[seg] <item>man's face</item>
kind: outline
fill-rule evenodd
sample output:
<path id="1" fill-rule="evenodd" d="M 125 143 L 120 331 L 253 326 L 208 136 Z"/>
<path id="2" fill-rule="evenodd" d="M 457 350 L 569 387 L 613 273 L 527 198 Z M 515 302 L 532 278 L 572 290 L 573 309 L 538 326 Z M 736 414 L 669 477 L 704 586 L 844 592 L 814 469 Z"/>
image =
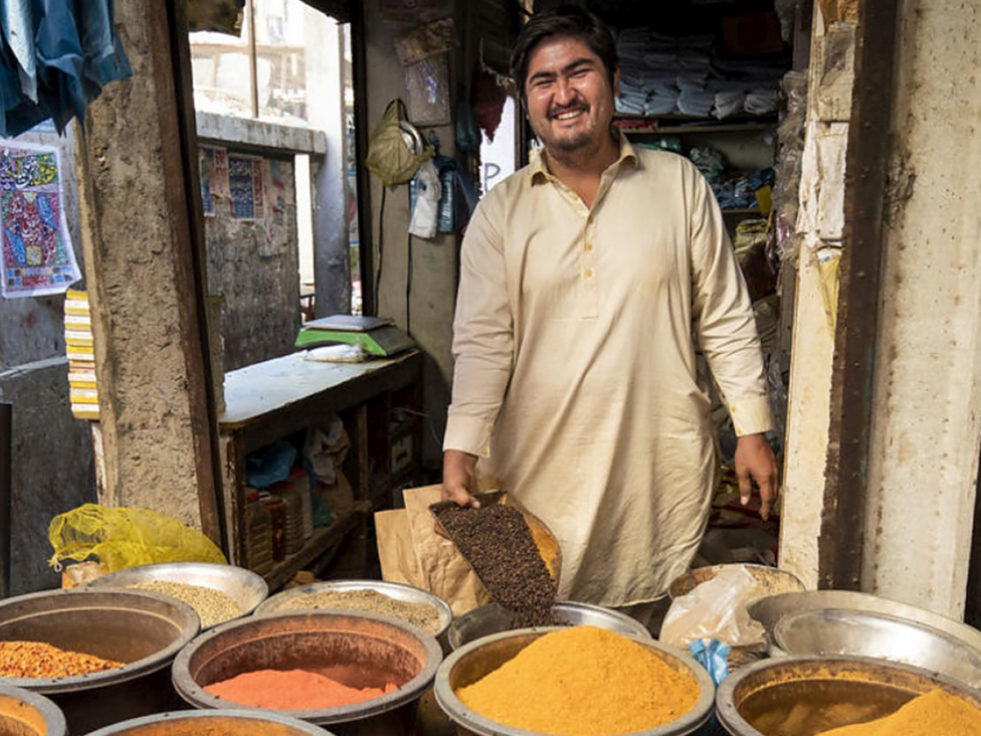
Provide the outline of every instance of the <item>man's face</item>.
<path id="1" fill-rule="evenodd" d="M 614 90 L 610 87 L 603 61 L 582 41 L 573 37 L 557 36 L 542 41 L 530 55 L 525 86 L 528 115 L 532 128 L 547 149 L 569 153 L 590 149 L 600 144 L 603 136 L 608 136 L 614 108 Z M 615 85 L 619 75 L 617 71 Z"/>

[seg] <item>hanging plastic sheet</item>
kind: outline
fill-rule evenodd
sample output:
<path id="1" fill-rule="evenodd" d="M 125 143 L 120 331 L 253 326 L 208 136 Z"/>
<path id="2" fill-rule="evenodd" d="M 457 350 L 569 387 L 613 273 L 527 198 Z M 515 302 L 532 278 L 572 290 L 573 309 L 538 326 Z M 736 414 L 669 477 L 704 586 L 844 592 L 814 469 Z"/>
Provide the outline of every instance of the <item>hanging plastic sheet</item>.
<path id="1" fill-rule="evenodd" d="M 113 24 L 114 0 L 4 0 L 0 17 L 3 33 L 0 51 L 0 102 L 3 114 L 0 118 L 0 136 L 13 137 L 50 118 L 61 132 L 75 116 L 82 120 L 87 106 L 108 82 L 130 77 L 131 68 Z"/>

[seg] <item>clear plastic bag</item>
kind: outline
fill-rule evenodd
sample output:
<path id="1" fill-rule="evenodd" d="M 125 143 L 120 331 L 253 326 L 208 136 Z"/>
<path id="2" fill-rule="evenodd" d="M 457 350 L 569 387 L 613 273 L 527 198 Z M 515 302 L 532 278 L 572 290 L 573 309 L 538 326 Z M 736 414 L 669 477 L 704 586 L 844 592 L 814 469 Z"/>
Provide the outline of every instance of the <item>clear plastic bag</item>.
<path id="1" fill-rule="evenodd" d="M 685 649 L 691 641 L 714 638 L 733 646 L 750 646 L 763 644 L 765 631 L 762 625 L 750 617 L 745 607 L 747 600 L 758 594 L 758 583 L 755 577 L 743 566 L 731 566 L 723 569 L 713 578 L 697 586 L 688 594 L 675 598 L 663 622 L 659 639 L 666 643 Z"/>

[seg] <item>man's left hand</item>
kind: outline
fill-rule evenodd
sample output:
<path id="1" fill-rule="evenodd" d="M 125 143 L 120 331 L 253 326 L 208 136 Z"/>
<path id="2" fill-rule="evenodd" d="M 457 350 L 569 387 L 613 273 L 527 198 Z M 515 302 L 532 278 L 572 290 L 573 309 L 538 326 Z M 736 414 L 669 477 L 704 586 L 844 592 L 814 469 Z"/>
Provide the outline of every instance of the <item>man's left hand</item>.
<path id="1" fill-rule="evenodd" d="M 778 492 L 778 474 L 775 456 L 764 434 L 751 434 L 738 437 L 734 460 L 735 470 L 738 478 L 741 504 L 746 505 L 750 500 L 753 482 L 758 486 L 761 500 L 760 514 L 763 521 L 767 519 Z"/>

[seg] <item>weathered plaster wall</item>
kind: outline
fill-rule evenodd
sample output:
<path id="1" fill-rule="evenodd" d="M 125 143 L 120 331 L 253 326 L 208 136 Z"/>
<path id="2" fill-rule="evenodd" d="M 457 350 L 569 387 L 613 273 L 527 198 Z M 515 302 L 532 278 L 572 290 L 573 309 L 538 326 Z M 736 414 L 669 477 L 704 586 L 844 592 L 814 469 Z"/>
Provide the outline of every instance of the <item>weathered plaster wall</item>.
<path id="1" fill-rule="evenodd" d="M 438 437 L 442 437 L 452 375 L 452 319 L 455 305 L 458 239 L 457 234 L 438 234 L 434 240 L 412 239 L 412 284 L 409 332 L 428 355 L 424 369 L 424 395 L 425 409 Z M 380 0 L 369 0 L 361 4 L 366 31 L 367 111 L 369 126 L 373 130 L 391 99 L 406 96 L 402 69 L 394 52 L 393 39 L 416 24 L 385 21 L 381 19 Z M 399 327 L 406 329 L 406 281 L 408 270 L 407 230 L 410 220 L 408 185 L 399 185 L 386 192 L 383 219 L 383 265 L 379 290 L 378 315 L 394 317 Z M 371 175 L 371 226 L 375 255 L 374 262 L 377 270 L 382 187 L 377 177 Z M 431 132 L 439 136 L 441 154 L 453 157 L 455 150 L 453 125 L 420 129 L 426 138 Z M 425 455 L 431 462 L 440 456 L 441 449 L 426 431 L 424 449 Z M 451 65 L 451 91 L 456 88 Z"/>
<path id="2" fill-rule="evenodd" d="M 292 159 L 262 157 L 264 195 L 264 217 L 254 220 L 233 219 L 228 197 L 216 195 L 214 216 L 205 216 L 205 232 L 207 244 L 207 269 L 209 294 L 223 294 L 222 332 L 224 339 L 224 367 L 226 371 L 283 355 L 291 351 L 300 324 L 298 259 L 294 165 Z M 229 155 L 246 152 L 228 148 Z"/>
<path id="3" fill-rule="evenodd" d="M 884 236 L 885 247 L 879 339 L 875 347 L 876 364 L 863 587 L 884 596 L 910 602 L 956 618 L 963 616 L 981 433 L 981 258 L 981 186 L 975 166 L 981 158 L 981 143 L 976 128 L 981 116 L 981 6 L 956 0 L 905 0 L 898 11 L 900 20 Z"/>
<path id="4" fill-rule="evenodd" d="M 80 161 L 80 202 L 96 351 L 105 468 L 105 502 L 110 505 L 137 505 L 153 508 L 217 536 L 207 400 L 207 374 L 191 247 L 190 201 L 198 194 L 185 189 L 167 11 L 163 0 L 116 4 L 116 21 L 133 70 L 132 78 L 108 85 L 86 114 L 86 146 Z"/>
<path id="5" fill-rule="evenodd" d="M 47 528 L 53 515 L 96 500 L 92 445 L 88 422 L 77 420 L 70 414 L 67 375 L 67 360 L 62 356 L 16 366 L 0 372 L 0 400 L 13 403 L 13 458 L 11 533 L 11 570 L 10 593 L 15 595 L 59 586 L 61 580 L 48 565 L 52 550 L 47 537 Z"/>
<path id="6" fill-rule="evenodd" d="M 834 329 L 832 318 L 837 309 L 836 292 L 827 287 L 837 285 L 837 272 L 822 271 L 821 260 L 831 264 L 840 254 L 844 218 L 843 199 L 850 97 L 854 74 L 847 52 L 848 38 L 854 39 L 854 23 L 845 22 L 827 26 L 819 6 L 815 4 L 809 84 L 806 140 L 803 158 L 797 231 L 801 240 L 791 356 L 791 367 L 779 554 L 780 566 L 797 575 L 810 589 L 818 586 L 818 561 L 830 419 L 830 397 L 833 378 Z"/>

